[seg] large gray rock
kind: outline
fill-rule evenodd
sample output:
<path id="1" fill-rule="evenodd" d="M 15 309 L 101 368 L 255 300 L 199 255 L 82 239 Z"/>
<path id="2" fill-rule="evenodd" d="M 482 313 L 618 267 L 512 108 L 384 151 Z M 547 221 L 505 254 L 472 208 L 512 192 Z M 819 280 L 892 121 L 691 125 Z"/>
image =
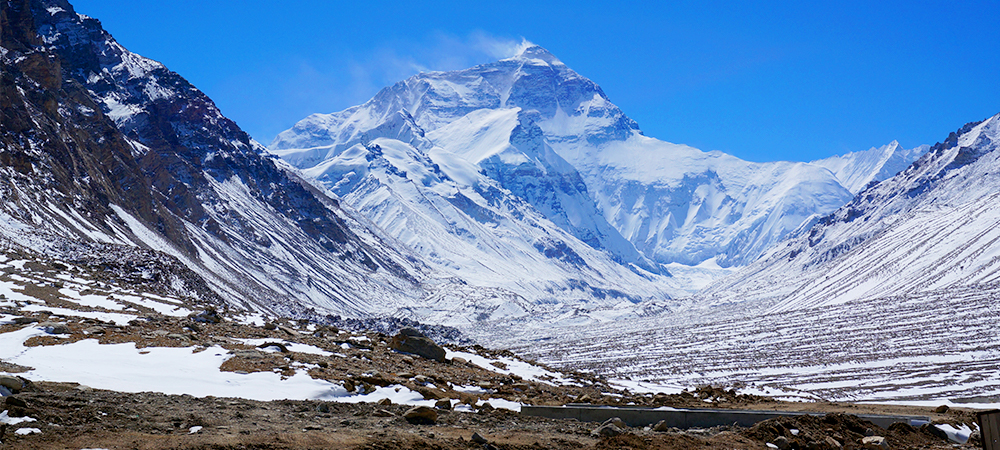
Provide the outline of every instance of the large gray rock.
<path id="1" fill-rule="evenodd" d="M 397 335 L 393 337 L 389 347 L 400 352 L 409 353 L 441 362 L 445 362 L 445 357 L 446 353 L 444 349 L 415 329 L 407 327 L 402 329 Z"/>
<path id="2" fill-rule="evenodd" d="M 406 411 L 403 416 L 408 423 L 415 424 L 426 424 L 428 425 L 436 423 L 438 415 L 434 409 L 426 406 L 417 406 Z"/>
<path id="3" fill-rule="evenodd" d="M 21 378 L 13 376 L 7 375 L 0 375 L 0 385 L 10 390 L 11 392 L 16 393 L 23 389 L 25 383 Z"/>
<path id="4" fill-rule="evenodd" d="M 599 437 L 610 437 L 617 436 L 623 433 L 623 430 L 611 423 L 607 423 L 599 427 L 591 432 L 592 436 Z"/>
<path id="5" fill-rule="evenodd" d="M 883 450 L 888 450 L 889 446 L 887 441 L 884 437 L 878 436 L 871 436 L 863 438 L 862 443 L 865 449 Z"/>
<path id="6" fill-rule="evenodd" d="M 47 333 L 54 334 L 69 334 L 70 330 L 68 326 L 64 323 L 54 322 L 43 322 L 37 325 L 40 328 L 44 329 Z"/>

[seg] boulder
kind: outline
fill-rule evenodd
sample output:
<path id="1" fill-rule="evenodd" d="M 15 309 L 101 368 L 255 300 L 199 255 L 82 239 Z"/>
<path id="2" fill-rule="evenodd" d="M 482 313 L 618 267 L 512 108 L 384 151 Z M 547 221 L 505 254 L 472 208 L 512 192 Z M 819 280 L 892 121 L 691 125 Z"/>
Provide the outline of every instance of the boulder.
<path id="1" fill-rule="evenodd" d="M 947 413 L 950 409 L 948 405 L 941 405 L 936 408 L 935 408 L 934 412 L 940 414 Z"/>
<path id="2" fill-rule="evenodd" d="M 68 326 L 64 323 L 54 322 L 43 322 L 36 325 L 40 328 L 44 329 L 47 333 L 54 334 L 69 334 L 70 330 Z"/>
<path id="3" fill-rule="evenodd" d="M 417 406 L 406 411 L 403 416 L 408 423 L 415 424 L 423 424 L 428 425 L 436 423 L 438 415 L 434 409 L 426 406 Z"/>
<path id="4" fill-rule="evenodd" d="M 471 441 L 478 444 L 487 444 L 488 440 L 486 439 L 477 432 L 474 432 L 474 433 L 471 438 Z"/>
<path id="5" fill-rule="evenodd" d="M 415 329 L 407 327 L 402 329 L 398 334 L 393 337 L 389 347 L 394 350 L 405 353 L 409 353 L 440 362 L 445 362 L 445 357 L 446 353 L 444 349 Z"/>
<path id="6" fill-rule="evenodd" d="M 392 403 L 391 399 L 387 398 L 381 398 L 377 403 L 378 405 L 383 406 L 387 406 L 392 405 Z"/>
<path id="7" fill-rule="evenodd" d="M 620 417 L 614 417 L 609 419 L 602 423 L 602 425 L 606 425 L 611 424 L 623 430 L 629 428 L 626 424 Z"/>
<path id="8" fill-rule="evenodd" d="M 831 448 L 836 449 L 842 448 L 842 444 L 838 441 L 832 437 L 827 436 L 824 440 L 825 443 L 831 447 Z"/>
<path id="9" fill-rule="evenodd" d="M 596 437 L 610 437 L 617 436 L 622 434 L 623 430 L 613 424 L 609 423 L 601 426 L 591 432 L 592 435 Z"/>
<path id="10" fill-rule="evenodd" d="M 779 436 L 771 442 L 780 450 L 787 450 L 790 446 L 790 442 L 785 436 Z"/>
<path id="11" fill-rule="evenodd" d="M 862 439 L 863 446 L 867 449 L 888 450 L 889 446 L 887 441 L 884 437 L 878 436 L 869 436 Z"/>
<path id="12" fill-rule="evenodd" d="M 197 313 L 192 313 L 189 317 L 192 321 L 203 323 L 211 323 L 216 324 L 220 323 L 222 319 L 217 310 L 214 308 L 209 307 L 204 310 Z"/>
<path id="13" fill-rule="evenodd" d="M 662 421 L 657 422 L 652 428 L 653 431 L 658 432 L 665 432 L 669 431 L 671 427 L 669 426 L 665 420 L 660 420 Z"/>
<path id="14" fill-rule="evenodd" d="M 435 402 L 435 408 L 445 410 L 451 410 L 452 408 L 451 399 L 445 398 L 439 400 Z"/>
<path id="15" fill-rule="evenodd" d="M 6 387 L 8 389 L 12 392 L 16 393 L 24 388 L 24 384 L 23 380 L 18 377 L 7 375 L 0 375 L 0 386 Z"/>

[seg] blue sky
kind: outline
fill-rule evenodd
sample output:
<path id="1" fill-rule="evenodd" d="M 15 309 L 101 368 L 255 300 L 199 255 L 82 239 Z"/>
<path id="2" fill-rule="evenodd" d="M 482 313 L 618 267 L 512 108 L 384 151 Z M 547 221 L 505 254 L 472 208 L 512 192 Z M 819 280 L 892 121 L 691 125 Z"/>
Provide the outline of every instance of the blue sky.
<path id="1" fill-rule="evenodd" d="M 885 144 L 896 139 L 906 148 L 941 141 L 966 122 L 981 120 L 1000 111 L 1000 1 L 964 2 L 668 2 L 658 6 L 644 2 L 524 1 L 488 2 L 368 2 L 224 0 L 202 1 L 72 0 L 77 11 L 98 18 L 124 47 L 168 65 L 213 98 L 224 113 L 263 144 L 310 113 L 338 111 L 367 100 L 383 87 L 423 70 L 453 70 L 495 60 L 523 37 L 548 49 L 577 72 L 595 81 L 650 136 L 707 150 L 721 150 L 752 161 L 810 160 Z"/>

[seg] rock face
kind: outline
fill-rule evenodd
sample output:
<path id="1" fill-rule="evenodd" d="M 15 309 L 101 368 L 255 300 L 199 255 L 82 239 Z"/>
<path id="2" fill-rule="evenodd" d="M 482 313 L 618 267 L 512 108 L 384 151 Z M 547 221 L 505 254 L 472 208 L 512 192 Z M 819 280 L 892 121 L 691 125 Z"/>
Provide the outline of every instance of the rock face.
<path id="1" fill-rule="evenodd" d="M 446 351 L 432 340 L 428 338 L 415 329 L 411 328 L 403 328 L 398 334 L 393 337 L 390 346 L 393 350 L 418 355 L 425 358 L 435 360 L 441 362 L 445 362 Z"/>
<path id="2" fill-rule="evenodd" d="M 127 260 L 158 259 L 170 269 L 145 272 L 162 278 L 164 286 L 212 300 L 222 298 L 234 306 L 287 315 L 305 314 L 308 310 L 357 316 L 388 312 L 424 296 L 422 266 L 409 252 L 398 253 L 399 245 L 275 158 L 220 112 L 211 99 L 162 64 L 127 51 L 104 30 L 98 20 L 77 14 L 65 0 L 17 0 L 5 3 L 2 12 L 2 66 L 0 133 L 0 196 L 6 200 L 0 207 L 5 220 L 0 236 L 18 246 L 69 259 L 90 255 L 107 255 L 109 267 Z"/>

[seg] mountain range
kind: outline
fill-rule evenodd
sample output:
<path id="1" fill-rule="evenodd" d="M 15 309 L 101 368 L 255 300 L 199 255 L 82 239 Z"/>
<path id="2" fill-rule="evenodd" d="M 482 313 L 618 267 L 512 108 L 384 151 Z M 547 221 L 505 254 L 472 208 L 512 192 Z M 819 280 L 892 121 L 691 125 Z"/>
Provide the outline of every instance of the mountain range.
<path id="1" fill-rule="evenodd" d="M 897 144 L 808 163 L 751 163 L 717 151 L 707 152 L 643 136 L 637 124 L 612 103 L 597 84 L 573 71 L 545 49 L 525 41 L 514 57 L 460 71 L 422 73 L 384 89 L 368 102 L 336 113 L 311 115 L 277 136 L 268 149 L 329 187 L 333 192 L 440 268 L 471 283 L 501 286 L 533 301 L 553 299 L 550 276 L 562 269 L 539 266 L 538 255 L 499 248 L 504 245 L 536 242 L 537 236 L 506 226 L 491 226 L 469 233 L 467 223 L 482 223 L 482 210 L 513 223 L 525 219 L 538 224 L 538 213 L 574 239 L 558 238 L 577 255 L 599 250 L 622 268 L 603 262 L 596 278 L 581 278 L 588 285 L 625 292 L 630 299 L 686 295 L 726 272 L 705 267 L 738 267 L 751 262 L 775 243 L 847 203 L 861 185 L 887 178 L 927 149 L 902 150 Z M 560 274 L 556 289 L 577 296 L 565 283 L 577 284 L 580 278 Z M 523 201 L 524 210 L 497 211 L 493 204 L 511 205 L 510 195 Z M 372 146 L 395 149 L 395 155 L 384 161 L 367 150 Z M 448 188 L 422 174 L 444 172 Z M 552 255 L 552 244 L 533 245 Z M 474 263 L 462 263 L 462 255 L 474 255 Z M 624 291 L 613 279 L 628 280 Z M 477 190 L 475 195 L 457 194 L 463 189 Z M 545 276 L 543 284 L 524 285 Z M 481 248 L 469 251 L 468 242 Z M 380 188 L 389 194 L 374 195 Z M 481 188 L 487 182 L 496 189 Z"/>

